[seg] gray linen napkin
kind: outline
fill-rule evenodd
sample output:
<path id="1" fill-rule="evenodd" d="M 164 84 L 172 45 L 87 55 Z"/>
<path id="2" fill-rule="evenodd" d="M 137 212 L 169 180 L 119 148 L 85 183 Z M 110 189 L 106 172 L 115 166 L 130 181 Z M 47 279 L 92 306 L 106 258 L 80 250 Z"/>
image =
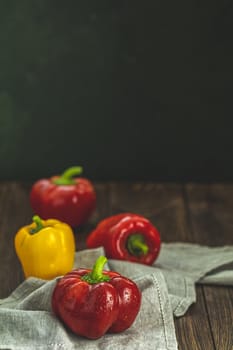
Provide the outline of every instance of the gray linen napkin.
<path id="1" fill-rule="evenodd" d="M 95 341 L 86 339 L 73 334 L 53 315 L 51 308 L 51 296 L 56 280 L 46 281 L 34 278 L 29 278 L 24 282 L 7 298 L 0 301 L 0 349 L 60 349 L 109 350 L 141 349 L 145 350 L 155 348 L 158 350 L 177 350 L 177 345 L 174 327 L 172 311 L 169 300 L 166 284 L 162 273 L 158 269 L 155 273 L 143 276 L 139 276 L 134 279 L 142 292 L 142 303 L 140 311 L 134 323 L 129 329 L 124 332 L 116 334 L 107 334 Z M 100 248 L 92 250 L 87 250 L 76 253 L 75 266 L 92 267 L 97 257 L 103 254 L 103 250 Z"/>
<path id="2" fill-rule="evenodd" d="M 68 349 L 77 349 L 81 348 L 89 350 L 104 349 L 139 349 L 176 350 L 177 346 L 174 327 L 173 316 L 181 316 L 196 299 L 195 290 L 195 283 L 219 283 L 229 285 L 233 285 L 233 272 L 232 268 L 233 258 L 233 246 L 213 248 L 184 243 L 171 243 L 163 244 L 160 255 L 154 266 L 149 266 L 117 260 L 109 260 L 107 268 L 115 270 L 132 279 L 137 283 L 142 292 L 142 306 L 138 316 L 131 328 L 124 332 L 116 335 L 107 334 L 100 339 L 95 341 L 84 339 L 73 334 L 51 313 L 51 294 L 55 284 L 55 280 L 47 282 L 33 278 L 29 278 L 23 283 L 7 298 L 0 301 L 0 349 Z M 85 250 L 76 254 L 74 267 L 91 267 L 98 256 L 104 253 L 102 248 L 90 250 Z"/>

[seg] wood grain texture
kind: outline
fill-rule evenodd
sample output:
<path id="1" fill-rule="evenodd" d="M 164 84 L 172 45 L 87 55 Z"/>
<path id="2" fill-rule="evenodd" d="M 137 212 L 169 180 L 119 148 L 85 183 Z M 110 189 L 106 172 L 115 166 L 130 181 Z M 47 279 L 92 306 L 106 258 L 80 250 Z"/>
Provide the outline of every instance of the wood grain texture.
<path id="1" fill-rule="evenodd" d="M 203 289 L 205 298 L 206 306 L 209 318 L 209 321 L 216 348 L 218 350 L 226 349 L 227 350 L 233 350 L 233 288 L 220 287 L 205 286 Z"/>
<path id="2" fill-rule="evenodd" d="M 175 320 L 176 332 L 179 346 L 179 350 L 184 350 L 188 349 L 197 350 L 214 350 L 215 348 L 212 336 L 210 327 L 208 322 L 208 318 L 206 310 L 205 300 L 203 296 L 202 287 L 196 287 L 196 294 L 197 302 L 191 306 L 185 315 Z"/>
<path id="3" fill-rule="evenodd" d="M 112 184 L 110 192 L 110 204 L 112 213 L 131 211 L 143 215 L 149 219 L 159 230 L 163 241 L 170 242 L 178 240 L 181 241 L 186 241 L 188 236 L 189 229 L 187 224 L 185 207 L 182 192 L 182 186 L 175 184 L 167 184 L 139 183 L 129 184 Z"/>
<path id="4" fill-rule="evenodd" d="M 1 265 L 0 274 L 0 298 L 5 297 L 16 288 L 23 279 L 23 276 L 20 264 L 15 252 L 14 245 L 14 237 L 19 228 L 31 221 L 32 213 L 28 201 L 28 187 L 25 185 L 12 182 L 6 182 L 0 184 L 0 258 L 0 267 Z"/>
<path id="5" fill-rule="evenodd" d="M 207 185 L 187 184 L 186 189 L 190 220 L 190 225 L 196 240 L 201 244 L 205 244 L 211 246 L 217 246 L 233 244 L 233 185 L 229 184 L 211 184 Z M 202 287 L 212 335 L 214 340 L 216 350 L 233 350 L 233 288 L 215 287 L 204 286 Z"/>
<path id="6" fill-rule="evenodd" d="M 96 183 L 95 186 L 97 202 L 96 205 L 96 209 L 91 217 L 88 222 L 84 225 L 78 228 L 74 229 L 76 245 L 76 250 L 79 251 L 87 248 L 86 245 L 86 239 L 88 235 L 95 227 L 99 221 L 109 215 L 109 187 L 107 184 L 101 183 Z"/>

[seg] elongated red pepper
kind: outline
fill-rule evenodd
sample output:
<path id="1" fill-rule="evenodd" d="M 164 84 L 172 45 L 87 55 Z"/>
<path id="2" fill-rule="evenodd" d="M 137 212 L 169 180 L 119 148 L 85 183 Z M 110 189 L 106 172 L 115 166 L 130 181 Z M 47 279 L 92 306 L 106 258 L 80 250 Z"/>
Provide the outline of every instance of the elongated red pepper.
<path id="1" fill-rule="evenodd" d="M 107 260 L 105 256 L 100 256 L 95 263 L 93 270 L 81 268 L 70 272 L 59 280 L 54 289 L 52 296 L 52 308 L 54 312 L 74 333 L 91 339 L 95 339 L 99 338 L 107 332 L 117 333 L 125 330 L 131 326 L 135 319 L 140 309 L 141 301 L 141 293 L 136 284 L 131 280 L 118 274 L 120 273 L 109 271 L 102 271 Z"/>
<path id="2" fill-rule="evenodd" d="M 143 216 L 131 213 L 121 213 L 107 218 L 101 221 L 94 230 L 88 235 L 86 243 L 88 248 L 96 248 L 100 246 L 104 246 L 106 257 L 114 259 L 126 260 L 140 263 L 150 265 L 155 261 L 159 253 L 161 245 L 161 241 L 159 232 L 151 222 Z"/>
<path id="3" fill-rule="evenodd" d="M 71 167 L 65 171 L 61 176 L 54 176 L 48 179 L 40 179 L 33 184 L 30 194 L 30 203 L 33 210 L 43 219 L 54 218 L 64 222 L 73 227 L 75 227 L 85 223 L 89 218 L 96 206 L 96 195 L 94 187 L 88 179 L 82 177 L 78 177 L 82 172 L 82 167 Z"/>

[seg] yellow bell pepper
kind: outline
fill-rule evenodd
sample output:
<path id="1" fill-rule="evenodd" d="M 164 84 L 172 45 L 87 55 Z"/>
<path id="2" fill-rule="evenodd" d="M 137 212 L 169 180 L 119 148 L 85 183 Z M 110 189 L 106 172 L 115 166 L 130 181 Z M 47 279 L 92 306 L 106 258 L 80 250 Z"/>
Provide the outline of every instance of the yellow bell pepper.
<path id="1" fill-rule="evenodd" d="M 32 224 L 23 227 L 16 233 L 15 240 L 15 250 L 20 261 L 26 278 L 32 276 L 39 278 L 48 280 L 58 276 L 63 275 L 72 270 L 74 261 L 75 247 L 75 243 L 73 231 L 69 225 L 60 221 L 53 219 L 43 220 L 38 216 L 34 216 Z"/>

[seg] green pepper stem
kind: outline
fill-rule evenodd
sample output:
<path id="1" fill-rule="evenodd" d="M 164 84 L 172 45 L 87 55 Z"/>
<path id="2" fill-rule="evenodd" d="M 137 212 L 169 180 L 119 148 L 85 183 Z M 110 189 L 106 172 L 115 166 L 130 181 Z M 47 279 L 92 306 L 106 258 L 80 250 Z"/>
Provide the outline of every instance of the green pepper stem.
<path id="1" fill-rule="evenodd" d="M 109 281 L 110 279 L 110 277 L 101 273 L 103 272 L 103 268 L 106 262 L 107 262 L 107 258 L 104 256 L 100 256 L 96 261 L 91 272 L 83 276 L 81 279 L 91 284 L 99 283 L 105 281 Z"/>
<path id="2" fill-rule="evenodd" d="M 148 245 L 145 242 L 144 236 L 141 234 L 134 234 L 130 235 L 127 241 L 127 248 L 129 252 L 133 255 L 138 256 L 145 255 L 148 253 L 149 249 Z"/>
<path id="3" fill-rule="evenodd" d="M 102 277 L 103 273 L 102 275 L 103 268 L 107 261 L 107 258 L 104 256 L 100 256 L 96 261 L 94 265 L 92 270 L 91 275 L 93 279 L 97 279 L 97 280 Z"/>
<path id="4" fill-rule="evenodd" d="M 82 174 L 83 170 L 84 169 L 80 166 L 74 166 L 76 167 L 71 167 L 64 171 L 58 178 L 53 180 L 53 183 L 59 185 L 70 185 L 75 184 L 75 182 L 73 178 L 74 176 L 78 176 Z"/>
<path id="5" fill-rule="evenodd" d="M 36 216 L 33 216 L 32 220 L 36 225 L 37 226 L 29 231 L 31 232 L 29 233 L 34 234 L 38 232 L 42 229 L 44 228 L 44 226 L 42 222 L 42 220 L 38 215 L 34 215 Z"/>

